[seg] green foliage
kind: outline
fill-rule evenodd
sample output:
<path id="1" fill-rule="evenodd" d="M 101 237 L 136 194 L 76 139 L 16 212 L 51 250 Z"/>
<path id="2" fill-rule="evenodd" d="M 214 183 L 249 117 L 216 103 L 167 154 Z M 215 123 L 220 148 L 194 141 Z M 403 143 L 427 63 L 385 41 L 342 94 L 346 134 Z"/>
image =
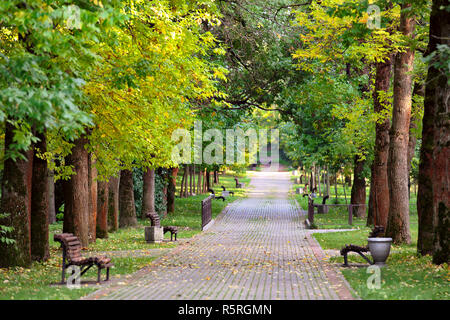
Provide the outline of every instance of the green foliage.
<path id="1" fill-rule="evenodd" d="M 8 233 L 10 233 L 14 231 L 14 228 L 9 226 L 5 226 L 0 224 L 0 242 L 2 242 L 8 245 L 12 245 L 16 242 L 14 241 L 16 240 L 8 238 Z M 8 217 L 10 215 L 6 213 L 0 213 L 0 219 L 3 219 Z"/>
<path id="2" fill-rule="evenodd" d="M 7 120 L 16 127 L 13 145 L 9 146 L 7 155 L 14 158 L 18 156 L 17 151 L 27 149 L 33 141 L 33 134 L 31 128 L 40 132 L 46 129 L 57 129 L 68 138 L 73 138 L 86 125 L 92 124 L 91 118 L 85 109 L 85 98 L 82 91 L 86 76 L 98 60 L 98 56 L 91 50 L 93 44 L 99 41 L 99 34 L 112 23 L 121 18 L 111 6 L 111 1 L 98 2 L 83 6 L 79 1 L 59 1 L 38 0 L 30 1 L 8 0 L 0 3 L 0 23 L 2 27 L 0 34 L 2 45 L 0 49 L 0 122 Z M 69 20 L 76 4 L 79 25 L 75 27 Z"/>

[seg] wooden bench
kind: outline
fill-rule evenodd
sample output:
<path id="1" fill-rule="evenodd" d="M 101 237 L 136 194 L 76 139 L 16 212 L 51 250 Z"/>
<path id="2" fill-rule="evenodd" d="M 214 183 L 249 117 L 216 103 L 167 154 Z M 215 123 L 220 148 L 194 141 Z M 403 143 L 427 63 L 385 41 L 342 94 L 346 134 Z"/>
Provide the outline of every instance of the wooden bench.
<path id="1" fill-rule="evenodd" d="M 163 232 L 164 234 L 168 232 L 172 233 L 171 234 L 171 241 L 173 241 L 173 236 L 175 237 L 175 241 L 177 241 L 177 236 L 178 228 L 175 226 L 165 226 L 167 227 L 163 227 Z"/>
<path id="2" fill-rule="evenodd" d="M 216 196 L 215 191 L 212 189 L 208 189 L 208 190 L 212 195 L 214 200 L 215 199 L 217 200 L 222 199 L 220 200 L 225 201 L 225 198 L 229 196 L 230 194 L 234 195 L 234 192 L 230 191 L 227 191 L 224 186 L 220 186 L 224 189 L 223 190 L 220 196 Z"/>
<path id="3" fill-rule="evenodd" d="M 239 181 L 237 177 L 234 178 L 234 179 L 236 183 L 236 188 L 244 188 L 245 184 L 243 183 L 239 183 Z"/>
<path id="4" fill-rule="evenodd" d="M 329 211 L 329 209 L 327 205 L 326 206 L 326 201 L 329 197 L 329 195 L 326 195 L 322 200 L 322 204 L 314 204 L 314 207 L 317 208 L 318 213 L 328 213 Z"/>
<path id="5" fill-rule="evenodd" d="M 160 223 L 160 219 L 159 215 L 155 212 L 148 212 L 146 215 L 146 217 L 150 219 L 151 225 L 152 226 L 157 227 L 161 227 Z M 163 227 L 163 234 L 170 232 L 171 234 L 171 241 L 173 241 L 173 236 L 175 236 L 175 241 L 177 241 L 177 236 L 178 228 L 175 226 L 165 226 L 167 227 Z"/>
<path id="6" fill-rule="evenodd" d="M 220 187 L 223 189 L 223 190 L 221 195 L 225 197 L 231 195 L 229 194 L 234 195 L 234 192 L 232 191 L 227 191 L 225 187 L 223 186 Z"/>
<path id="7" fill-rule="evenodd" d="M 93 266 L 96 265 L 98 269 L 97 276 L 97 282 L 101 282 L 101 270 L 106 268 L 106 278 L 105 282 L 109 280 L 109 268 L 114 266 L 110 259 L 105 256 L 95 257 L 83 257 L 81 254 L 81 244 L 79 240 L 76 236 L 71 233 L 64 233 L 60 234 L 54 234 L 54 241 L 59 242 L 63 250 L 62 255 L 62 282 L 60 283 L 65 283 L 65 277 L 66 269 L 70 266 L 79 266 L 81 271 L 80 276 L 81 276 L 86 272 Z"/>

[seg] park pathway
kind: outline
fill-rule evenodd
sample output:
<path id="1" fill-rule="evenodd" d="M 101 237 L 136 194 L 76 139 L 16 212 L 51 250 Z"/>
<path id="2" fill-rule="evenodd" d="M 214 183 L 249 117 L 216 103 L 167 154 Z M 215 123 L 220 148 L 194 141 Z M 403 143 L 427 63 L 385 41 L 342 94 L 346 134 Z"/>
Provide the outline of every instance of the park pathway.
<path id="1" fill-rule="evenodd" d="M 352 299 L 349 288 L 339 271 L 325 261 L 326 257 L 317 243 L 304 228 L 304 214 L 299 208 L 296 202 L 288 198 L 290 183 L 289 172 L 263 172 L 253 172 L 248 198 L 230 204 L 216 220 L 210 229 L 196 236 L 157 260 L 150 266 L 135 273 L 132 277 L 99 290 L 86 297 L 88 299 L 162 299 L 166 300 L 179 299 L 199 300 L 244 299 L 272 300 L 311 299 Z"/>

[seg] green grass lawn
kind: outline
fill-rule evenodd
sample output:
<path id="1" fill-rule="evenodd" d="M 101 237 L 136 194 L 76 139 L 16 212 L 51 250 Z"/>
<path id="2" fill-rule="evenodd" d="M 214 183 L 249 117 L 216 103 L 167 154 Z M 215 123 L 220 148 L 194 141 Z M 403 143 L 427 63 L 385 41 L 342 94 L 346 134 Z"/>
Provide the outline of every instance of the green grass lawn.
<path id="1" fill-rule="evenodd" d="M 387 266 L 381 269 L 381 289 L 369 289 L 367 286 L 367 279 L 371 274 L 367 274 L 367 268 L 356 267 L 340 269 L 347 280 L 352 287 L 362 299 L 390 299 L 394 300 L 427 299 L 450 299 L 450 270 L 448 265 L 435 266 L 431 262 L 431 257 L 421 257 L 416 254 L 417 234 L 417 214 L 410 215 L 412 241 L 410 245 L 392 245 L 390 255 L 387 261 Z M 343 232 L 329 233 L 317 233 L 313 235 L 318 241 L 323 249 L 334 249 L 339 250 L 346 244 L 354 244 L 362 246 L 367 245 L 367 238 L 371 228 L 365 227 L 359 230 Z M 367 264 L 365 260 L 356 254 L 349 254 L 349 263 Z M 339 256 L 330 258 L 330 263 L 343 264 L 343 257 Z"/>
<path id="2" fill-rule="evenodd" d="M 50 249 L 50 260 L 43 262 L 34 262 L 30 269 L 20 268 L 0 269 L 0 299 L 5 300 L 20 299 L 18 300 L 39 299 L 57 300 L 78 299 L 98 289 L 96 285 L 86 286 L 82 284 L 81 289 L 70 289 L 63 285 L 51 286 L 51 284 L 58 283 L 61 279 L 61 267 L 62 259 L 59 244 L 53 241 L 54 233 L 62 232 L 62 222 L 50 225 L 49 243 Z M 83 254 L 88 255 L 103 251 L 125 251 L 155 249 L 169 249 L 176 246 L 177 242 L 165 242 L 158 244 L 147 244 L 144 238 L 144 227 L 150 225 L 149 219 L 139 221 L 138 227 L 121 229 L 113 233 L 109 233 L 109 239 L 97 239 L 95 243 L 90 244 Z M 201 200 L 207 197 L 210 193 L 185 198 L 175 198 L 175 212 L 169 214 L 160 221 L 162 226 L 173 225 L 179 226 L 178 239 L 189 238 L 201 232 Z M 213 218 L 217 216 L 228 204 L 240 198 L 245 197 L 245 189 L 235 189 L 234 176 L 238 176 L 240 182 L 245 182 L 247 186 L 250 180 L 244 174 L 232 174 L 220 177 L 220 183 L 212 188 L 219 194 L 222 189 L 221 185 L 225 186 L 227 190 L 234 191 L 234 196 L 228 197 L 226 201 L 218 200 L 213 200 L 212 209 Z M 116 257 L 112 258 L 114 266 L 110 273 L 112 278 L 119 278 L 126 277 L 151 263 L 158 257 L 149 255 L 134 257 Z M 96 280 L 97 268 L 93 267 L 84 275 L 82 280 Z M 170 234 L 166 233 L 165 240 L 170 239 Z"/>
<path id="3" fill-rule="evenodd" d="M 390 299 L 394 300 L 401 299 L 437 299 L 446 300 L 450 299 L 450 270 L 448 265 L 435 266 L 431 262 L 431 257 L 418 257 L 416 248 L 418 232 L 418 221 L 415 192 L 411 192 L 410 207 L 410 227 L 412 241 L 410 245 L 392 246 L 390 255 L 387 262 L 387 266 L 381 269 L 381 289 L 369 289 L 367 285 L 367 279 L 373 274 L 367 273 L 367 268 L 363 267 L 341 268 L 343 274 L 352 287 L 362 299 Z M 349 226 L 347 207 L 330 207 L 329 214 L 314 214 L 314 223 L 320 229 L 356 229 L 352 231 L 329 233 L 317 233 L 313 234 L 323 249 L 330 249 L 339 250 L 347 244 L 353 244 L 363 246 L 367 245 L 367 237 L 371 230 L 366 224 L 366 219 L 353 217 L 353 224 Z M 295 176 L 290 177 L 294 182 L 292 189 L 293 196 L 304 210 L 307 210 L 308 202 L 307 198 L 295 193 L 296 188 L 305 186 L 295 183 Z M 368 264 L 363 258 L 353 252 L 349 257 L 349 264 Z M 342 204 L 346 203 L 342 184 L 338 188 L 337 202 Z M 343 265 L 343 256 L 329 258 L 331 264 Z M 330 199 L 326 203 L 336 203 L 334 185 L 330 191 Z M 346 187 L 347 203 L 350 203 L 350 197 L 351 187 Z M 323 197 L 319 196 L 315 202 L 320 204 Z M 369 195 L 369 187 L 366 191 L 367 199 Z"/>

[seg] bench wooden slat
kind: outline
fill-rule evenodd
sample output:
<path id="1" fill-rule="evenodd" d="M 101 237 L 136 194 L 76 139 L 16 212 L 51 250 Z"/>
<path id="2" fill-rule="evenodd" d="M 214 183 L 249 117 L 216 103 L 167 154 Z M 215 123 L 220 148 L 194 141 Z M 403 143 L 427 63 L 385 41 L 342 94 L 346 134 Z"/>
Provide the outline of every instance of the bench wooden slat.
<path id="1" fill-rule="evenodd" d="M 75 241 L 67 242 L 69 246 L 80 246 L 81 248 L 81 245 L 80 241 L 76 240 Z"/>
<path id="2" fill-rule="evenodd" d="M 62 283 L 64 283 L 65 275 L 65 271 L 68 266 L 72 265 L 83 266 L 87 266 L 86 271 L 95 264 L 98 268 L 98 276 L 97 281 L 100 282 L 100 269 L 107 269 L 106 276 L 106 280 L 109 280 L 109 268 L 115 265 L 111 261 L 111 259 L 105 256 L 95 257 L 83 257 L 81 253 L 82 248 L 81 243 L 77 237 L 71 233 L 63 233 L 61 234 L 54 234 L 54 241 L 60 242 L 63 249 L 62 279 Z"/>

